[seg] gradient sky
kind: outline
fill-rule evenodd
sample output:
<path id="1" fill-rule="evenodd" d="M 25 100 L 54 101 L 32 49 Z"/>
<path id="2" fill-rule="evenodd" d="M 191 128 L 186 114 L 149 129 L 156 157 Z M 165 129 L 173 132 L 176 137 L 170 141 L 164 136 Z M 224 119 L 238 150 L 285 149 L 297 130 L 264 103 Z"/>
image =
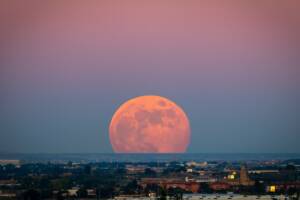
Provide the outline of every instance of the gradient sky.
<path id="1" fill-rule="evenodd" d="M 210 153 L 215 152 L 247 152 L 251 153 L 300 152 L 300 112 L 299 107 L 300 87 L 300 2 L 296 0 L 268 1 L 249 0 L 241 1 L 193 1 L 159 0 L 114 1 L 108 0 L 94 1 L 27 1 L 4 0 L 0 2 L 0 152 L 48 153 L 93 152 L 112 152 L 108 134 L 108 125 L 113 114 L 120 104 L 135 96 L 150 94 L 164 96 L 179 104 L 186 112 L 190 120 L 192 133 L 188 152 Z"/>

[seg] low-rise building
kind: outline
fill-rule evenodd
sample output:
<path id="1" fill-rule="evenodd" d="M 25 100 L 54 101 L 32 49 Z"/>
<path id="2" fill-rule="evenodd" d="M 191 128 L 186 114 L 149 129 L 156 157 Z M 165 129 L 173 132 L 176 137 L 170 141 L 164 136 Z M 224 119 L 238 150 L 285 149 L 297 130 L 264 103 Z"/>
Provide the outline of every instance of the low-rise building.
<path id="1" fill-rule="evenodd" d="M 96 189 L 88 189 L 86 190 L 87 192 L 87 196 L 91 198 L 92 197 L 96 197 L 97 196 L 97 192 Z"/>
<path id="2" fill-rule="evenodd" d="M 19 166 L 20 164 L 20 160 L 0 160 L 0 165 L 6 165 L 11 164 L 12 165 Z"/>
<path id="3" fill-rule="evenodd" d="M 256 200 L 254 199 L 261 200 L 275 200 L 273 199 L 280 200 L 289 200 L 289 197 L 282 195 L 249 195 L 231 194 L 184 194 L 183 196 L 183 200 L 210 200 L 214 199 L 217 200 L 229 200 L 227 199 L 236 200 Z"/>
<path id="4" fill-rule="evenodd" d="M 198 192 L 200 187 L 199 183 L 198 183 L 194 181 L 187 181 L 180 179 L 162 178 L 145 178 L 140 181 L 140 185 L 144 188 L 148 185 L 155 184 L 167 189 L 172 188 L 178 188 L 195 193 L 196 192 Z"/>
<path id="5" fill-rule="evenodd" d="M 67 192 L 68 192 L 68 196 L 77 196 L 77 191 L 78 193 L 79 189 L 78 187 L 73 187 L 72 189 L 68 189 Z"/>
<path id="6" fill-rule="evenodd" d="M 211 183 L 209 186 L 212 190 L 217 191 L 223 191 L 227 190 L 231 188 L 231 185 L 226 182 L 213 182 L 215 183 Z"/>

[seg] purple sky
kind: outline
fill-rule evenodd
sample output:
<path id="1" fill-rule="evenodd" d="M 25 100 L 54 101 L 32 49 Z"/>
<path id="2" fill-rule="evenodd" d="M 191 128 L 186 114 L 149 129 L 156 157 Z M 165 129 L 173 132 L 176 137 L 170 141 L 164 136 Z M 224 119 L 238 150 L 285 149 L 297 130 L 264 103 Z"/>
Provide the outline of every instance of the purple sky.
<path id="1" fill-rule="evenodd" d="M 242 1 L 166 1 L 109 1 L 22 1 L 0 1 L 0 152 L 112 152 L 108 136 L 108 126 L 113 113 L 121 103 L 135 96 L 151 94 L 163 96 L 169 98 L 183 107 L 189 117 L 191 125 L 191 142 L 188 152 L 300 152 L 299 90 L 300 82 L 300 2 L 295 0 L 269 1 L 246 0 Z"/>

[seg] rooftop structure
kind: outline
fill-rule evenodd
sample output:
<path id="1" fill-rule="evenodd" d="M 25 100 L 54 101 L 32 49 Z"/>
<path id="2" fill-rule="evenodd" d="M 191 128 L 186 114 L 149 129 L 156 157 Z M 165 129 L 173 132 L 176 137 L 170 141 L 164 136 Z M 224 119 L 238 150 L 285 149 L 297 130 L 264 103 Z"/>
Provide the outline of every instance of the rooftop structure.
<path id="1" fill-rule="evenodd" d="M 290 199 L 286 196 L 282 195 L 260 195 L 262 196 L 254 195 L 248 195 L 230 194 L 184 194 L 183 197 L 184 200 L 207 200 L 209 199 L 226 200 L 230 199 L 235 200 L 252 200 L 256 199 L 265 200 L 272 200 L 276 199 L 277 200 L 286 200 Z"/>

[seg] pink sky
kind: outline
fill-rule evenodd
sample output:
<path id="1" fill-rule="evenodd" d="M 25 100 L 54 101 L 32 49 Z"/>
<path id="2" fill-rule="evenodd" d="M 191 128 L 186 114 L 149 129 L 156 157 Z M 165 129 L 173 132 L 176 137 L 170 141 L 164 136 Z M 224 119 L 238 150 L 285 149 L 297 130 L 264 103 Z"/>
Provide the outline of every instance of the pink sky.
<path id="1" fill-rule="evenodd" d="M 54 115 L 53 107 L 58 105 L 66 109 L 65 104 L 71 106 L 63 114 L 95 110 L 94 106 L 100 104 L 105 107 L 98 108 L 97 112 L 103 112 L 103 124 L 99 127 L 93 126 L 91 131 L 96 133 L 97 128 L 103 132 L 102 140 L 107 142 L 107 124 L 114 107 L 130 97 L 148 94 L 166 96 L 186 107 L 195 117 L 191 119 L 192 124 L 201 118 L 201 112 L 219 116 L 229 107 L 242 106 L 232 113 L 239 117 L 241 112 L 247 117 L 243 110 L 261 109 L 271 119 L 275 112 L 277 116 L 284 116 L 286 122 L 296 113 L 290 112 L 296 105 L 295 98 L 299 96 L 300 34 L 300 2 L 295 0 L 277 1 L 258 1 L 254 0 L 238 1 L 175 1 L 145 1 L 141 0 L 131 1 L 29 1 L 23 2 L 13 1 L 0 1 L 0 92 L 4 97 L 1 104 L 5 107 L 5 113 L 13 113 L 11 127 L 17 125 L 23 120 L 14 116 L 26 116 L 27 111 L 39 107 L 42 111 L 35 116 L 46 115 L 44 123 L 51 127 L 47 122 L 48 111 Z M 261 130 L 256 123 L 257 135 L 268 131 L 262 141 L 266 142 L 272 131 L 265 127 Z M 296 131 L 291 134 L 292 142 L 298 137 Z M 14 143 L 14 136 L 7 136 L 9 143 Z M 279 143 L 285 135 L 279 133 L 277 139 Z M 98 148 L 93 138 L 91 148 Z M 261 115 L 259 111 L 253 111 L 252 116 Z M 218 124 L 222 123 L 222 119 L 212 119 Z M 290 144 L 293 151 L 300 148 Z M 201 125 L 192 128 L 201 131 Z M 196 151 L 198 147 L 192 145 L 191 150 Z M 201 105 L 207 105 L 204 109 L 200 109 Z M 88 127 L 87 123 L 83 123 L 82 127 Z M 104 145 L 103 151 L 110 148 Z M 199 108 L 196 115 L 192 113 Z M 58 127 L 56 132 L 63 131 Z M 21 138 L 26 136 L 16 134 Z M 290 146 L 287 141 L 284 146 Z M 29 126 L 28 131 L 34 128 Z M 274 145 L 273 149 L 280 148 Z"/>

